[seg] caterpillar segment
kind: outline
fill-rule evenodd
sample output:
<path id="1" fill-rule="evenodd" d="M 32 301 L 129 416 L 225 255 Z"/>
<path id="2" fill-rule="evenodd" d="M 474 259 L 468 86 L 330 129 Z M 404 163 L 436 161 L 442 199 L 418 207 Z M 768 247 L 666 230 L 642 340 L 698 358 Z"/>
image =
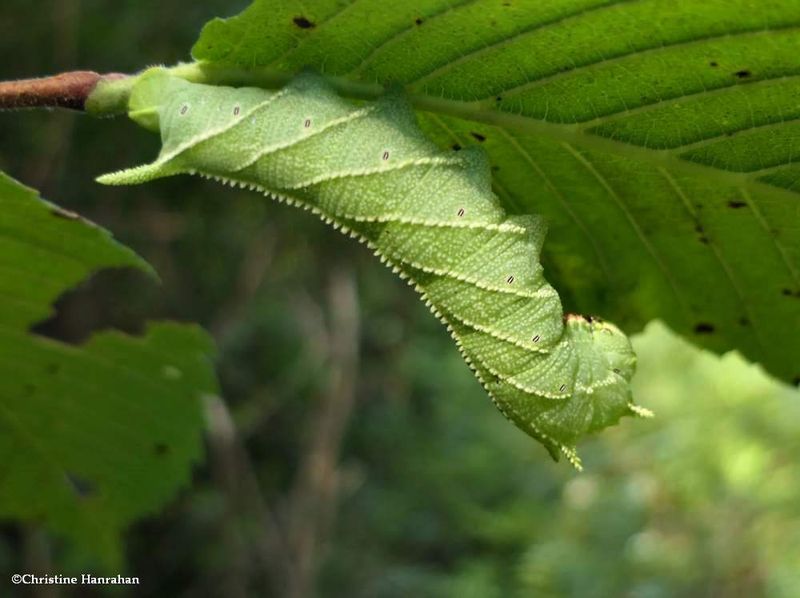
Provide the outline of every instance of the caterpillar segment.
<path id="1" fill-rule="evenodd" d="M 648 416 L 650 412 L 633 404 L 629 387 L 636 359 L 626 336 L 610 323 L 564 314 L 557 292 L 545 280 L 539 258 L 546 231 L 541 217 L 507 215 L 492 190 L 487 156 L 477 147 L 457 152 L 443 151 L 422 135 L 410 106 L 398 95 L 389 95 L 373 103 L 357 104 L 339 97 L 318 75 L 302 74 L 281 91 L 197 85 L 172 76 L 162 69 L 153 69 L 139 78 L 130 100 L 130 117 L 143 126 L 161 133 L 162 151 L 153 163 L 102 176 L 97 180 L 107 184 L 134 184 L 177 174 L 195 174 L 252 190 L 305 209 L 368 245 L 379 258 L 413 286 L 436 316 L 447 326 L 461 353 L 501 412 L 527 433 L 539 440 L 556 460 L 562 454 L 580 468 L 575 446 L 582 436 L 616 423 L 624 415 Z"/>

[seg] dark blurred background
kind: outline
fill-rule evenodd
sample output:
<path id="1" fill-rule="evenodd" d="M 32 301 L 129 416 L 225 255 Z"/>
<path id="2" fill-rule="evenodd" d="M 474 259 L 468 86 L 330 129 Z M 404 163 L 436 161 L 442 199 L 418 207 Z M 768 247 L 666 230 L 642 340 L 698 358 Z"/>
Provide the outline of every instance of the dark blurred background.
<path id="1" fill-rule="evenodd" d="M 641 367 L 634 385 L 637 401 L 657 412 L 652 421 L 628 421 L 579 447 L 587 470 L 582 474 L 550 461 L 543 449 L 501 417 L 463 363 L 449 337 L 411 291 L 363 249 L 309 216 L 249 194 L 184 177 L 133 188 L 104 188 L 92 182 L 97 174 L 150 160 L 157 151 L 157 139 L 123 119 L 99 121 L 67 112 L 0 113 L 0 169 L 41 191 L 44 196 L 103 225 L 156 266 L 162 285 L 130 271 L 103 272 L 60 300 L 56 317 L 38 327 L 41 332 L 75 342 L 106 326 L 137 332 L 146 319 L 168 318 L 201 322 L 219 345 L 219 370 L 225 403 L 210 407 L 206 461 L 195 469 L 194 480 L 167 508 L 135 525 L 126 536 L 127 574 L 142 578 L 137 588 L 5 588 L 11 573 L 36 568 L 62 574 L 85 571 L 98 563 L 40 529 L 6 522 L 0 529 L 0 589 L 1 595 L 202 597 L 289 596 L 451 596 L 455 597 L 556 596 L 800 596 L 800 397 L 733 355 L 721 359 L 695 350 L 655 323 L 635 339 Z M 236 14 L 247 2 L 155 0 L 4 0 L 0 7 L 0 80 L 76 69 L 131 72 L 149 65 L 185 61 L 201 25 L 212 17 Z"/>

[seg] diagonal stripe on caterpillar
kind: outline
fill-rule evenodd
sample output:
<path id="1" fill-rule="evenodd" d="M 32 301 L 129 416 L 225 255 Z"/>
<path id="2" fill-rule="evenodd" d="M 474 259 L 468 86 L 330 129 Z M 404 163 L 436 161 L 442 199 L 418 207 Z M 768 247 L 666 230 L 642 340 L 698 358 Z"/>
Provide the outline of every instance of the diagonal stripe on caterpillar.
<path id="1" fill-rule="evenodd" d="M 106 184 L 131 184 L 183 173 L 196 174 L 252 189 L 317 214 L 327 222 L 367 244 L 388 265 L 415 288 L 437 317 L 447 326 L 463 356 L 502 413 L 545 446 L 556 460 L 561 452 L 580 467 L 574 446 L 580 437 L 616 423 L 622 415 L 647 415 L 647 411 L 632 403 L 629 385 L 636 359 L 627 337 L 612 324 L 563 313 L 558 295 L 545 279 L 538 259 L 546 228 L 537 216 L 507 216 L 491 189 L 491 178 L 485 154 L 475 147 L 455 154 L 441 151 L 420 132 L 413 112 L 402 98 L 389 95 L 374 103 L 358 105 L 339 97 L 318 75 L 302 74 L 280 91 L 199 85 L 172 76 L 162 69 L 152 69 L 139 79 L 130 98 L 130 116 L 138 123 L 161 134 L 163 147 L 158 159 L 150 164 L 99 177 Z"/>

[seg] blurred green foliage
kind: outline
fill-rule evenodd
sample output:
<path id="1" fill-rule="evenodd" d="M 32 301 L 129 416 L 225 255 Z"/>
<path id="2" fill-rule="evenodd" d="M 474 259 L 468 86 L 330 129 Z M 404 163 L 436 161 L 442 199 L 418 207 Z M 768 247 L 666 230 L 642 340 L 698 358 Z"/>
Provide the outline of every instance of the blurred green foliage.
<path id="1" fill-rule="evenodd" d="M 405 406 L 371 407 L 395 425 L 379 432 L 361 420 L 367 431 L 355 431 L 358 464 L 366 480 L 341 515 L 339 534 L 320 584 L 329 596 L 355 586 L 363 596 L 512 596 L 516 595 L 591 596 L 796 596 L 800 590 L 800 480 L 798 425 L 800 410 L 797 393 L 768 380 L 761 371 L 734 354 L 721 358 L 696 350 L 655 323 L 634 340 L 641 361 L 634 394 L 657 412 L 654 421 L 616 427 L 585 448 L 586 473 L 579 475 L 547 462 L 520 434 L 505 428 L 467 383 L 462 389 L 456 359 L 438 357 L 418 339 L 408 358 L 407 376 L 425 389 L 428 421 L 410 414 Z M 404 448 L 374 451 L 379 444 Z"/>
<path id="2" fill-rule="evenodd" d="M 735 356 L 718 357 L 698 351 L 654 324 L 635 341 L 641 362 L 634 389 L 637 401 L 657 412 L 653 421 L 624 423 L 581 447 L 587 473 L 552 463 L 544 451 L 499 415 L 461 360 L 446 333 L 407 287 L 361 248 L 309 216 L 244 193 L 189 178 L 166 180 L 139 188 L 107 189 L 91 182 L 96 174 L 149 159 L 157 142 L 126 121 L 97 121 L 63 113 L 30 112 L 0 115 L 0 167 L 64 206 L 99 222 L 155 265 L 164 283 L 160 288 L 134 272 L 105 273 L 61 300 L 58 315 L 43 328 L 66 341 L 84 338 L 94 329 L 111 326 L 137 332 L 145 319 L 161 316 L 200 322 L 214 334 L 220 347 L 219 373 L 240 442 L 227 446 L 210 434 L 207 463 L 196 470 L 194 486 L 163 512 L 134 527 L 127 536 L 128 574 L 140 576 L 142 586 L 115 592 L 101 588 L 57 588 L 63 596 L 284 596 L 302 585 L 296 565 L 309 546 L 296 541 L 304 524 L 324 519 L 318 511 L 297 508 L 310 502 L 309 488 L 321 488 L 329 495 L 327 520 L 314 527 L 314 584 L 320 596 L 787 596 L 800 596 L 800 396 Z M 154 0 L 126 3 L 95 0 L 6 0 L 0 7 L 0 42 L 2 79 L 83 67 L 121 71 L 184 59 L 203 21 L 240 10 L 246 2 Z M 302 476 L 335 389 L 337 316 L 343 309 L 334 290 L 339 281 L 355 281 L 358 297 L 360 362 L 352 378 L 355 403 L 340 443 L 333 442 L 334 481 L 304 482 Z M 39 530 L 7 524 L 0 531 L 0 595 L 25 596 L 24 588 L 8 588 L 9 574 L 37 568 L 63 574 L 92 570 L 93 561 L 56 537 L 43 540 Z"/>
<path id="3" fill-rule="evenodd" d="M 96 334 L 77 346 L 30 333 L 30 327 L 51 315 L 51 303 L 76 283 L 102 268 L 132 267 L 156 275 L 136 254 L 112 240 L 108 232 L 38 197 L 35 191 L 0 173 L 0 354 L 0 459 L 3 463 L 0 518 L 25 520 L 57 531 L 99 558 L 109 568 L 118 569 L 122 561 L 121 532 L 141 516 L 158 511 L 186 485 L 193 465 L 199 460 L 204 429 L 204 396 L 216 393 L 212 341 L 199 326 L 164 322 L 148 325 L 144 335 L 130 336 L 111 330 Z"/>

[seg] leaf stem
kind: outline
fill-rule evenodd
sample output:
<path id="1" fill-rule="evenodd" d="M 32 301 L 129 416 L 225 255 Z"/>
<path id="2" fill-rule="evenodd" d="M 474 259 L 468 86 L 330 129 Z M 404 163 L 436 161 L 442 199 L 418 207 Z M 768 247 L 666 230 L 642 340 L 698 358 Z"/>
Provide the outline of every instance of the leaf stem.
<path id="1" fill-rule="evenodd" d="M 57 107 L 81 111 L 85 110 L 87 100 L 97 86 L 104 81 L 114 81 L 123 79 L 127 76 L 118 73 L 103 75 L 90 71 L 73 71 L 52 76 L 32 79 L 26 79 L 14 81 L 0 82 L 0 110 L 9 110 L 35 108 L 50 108 Z"/>

